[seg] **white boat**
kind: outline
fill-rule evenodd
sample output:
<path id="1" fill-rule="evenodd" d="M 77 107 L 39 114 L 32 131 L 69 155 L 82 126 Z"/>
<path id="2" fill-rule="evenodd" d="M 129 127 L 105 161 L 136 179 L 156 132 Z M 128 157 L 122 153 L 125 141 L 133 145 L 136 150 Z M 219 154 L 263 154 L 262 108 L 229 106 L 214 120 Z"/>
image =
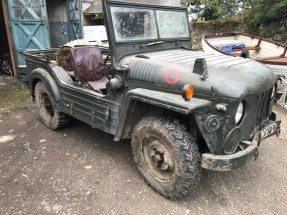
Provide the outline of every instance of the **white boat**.
<path id="1" fill-rule="evenodd" d="M 248 57 L 264 64 L 270 68 L 276 74 L 285 77 L 285 80 L 287 80 L 287 46 L 280 45 L 273 41 L 255 36 L 243 33 L 237 32 L 228 32 L 224 33 L 208 34 L 202 37 L 202 45 L 204 52 L 213 54 L 226 55 L 231 55 L 237 57 Z M 278 93 L 282 94 L 286 93 L 287 86 L 285 82 L 281 79 L 278 83 Z M 281 106 L 287 108 L 287 101 L 284 97 L 285 104 L 282 105 L 282 98 L 281 101 Z"/>
<path id="2" fill-rule="evenodd" d="M 206 35 L 203 36 L 202 41 L 202 46 L 204 51 L 208 53 L 219 54 L 224 54 L 229 55 L 225 52 L 219 47 L 229 46 L 233 46 L 235 47 L 232 51 L 231 55 L 236 56 L 245 56 L 249 51 L 249 57 L 265 64 L 277 74 L 287 75 L 287 46 L 282 46 L 278 44 L 273 41 L 250 35 L 244 33 L 234 32 L 229 33 L 221 33 Z M 236 46 L 239 46 L 244 44 L 244 48 L 236 48 Z"/>

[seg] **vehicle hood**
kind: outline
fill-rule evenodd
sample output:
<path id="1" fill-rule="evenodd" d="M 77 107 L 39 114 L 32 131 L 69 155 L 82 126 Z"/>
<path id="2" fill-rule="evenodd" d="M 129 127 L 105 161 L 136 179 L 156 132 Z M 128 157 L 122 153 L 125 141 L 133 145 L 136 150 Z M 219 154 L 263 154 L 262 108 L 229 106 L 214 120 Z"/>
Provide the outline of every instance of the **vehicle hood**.
<path id="1" fill-rule="evenodd" d="M 251 59 L 245 59 L 240 57 L 236 57 L 221 55 L 216 55 L 208 54 L 203 52 L 186 50 L 180 49 L 182 50 L 173 50 L 143 53 L 139 55 L 128 56 L 121 60 L 120 65 L 122 67 L 128 68 L 128 80 L 171 90 L 180 91 L 185 84 L 190 84 L 194 86 L 195 90 L 195 94 L 202 94 L 213 95 L 219 97 L 238 98 L 242 98 L 248 95 L 262 93 L 270 89 L 276 82 L 276 77 L 272 71 L 267 67 L 265 65 Z M 193 73 L 193 68 L 196 58 L 205 58 L 207 64 L 208 76 L 206 79 L 202 79 L 200 74 Z"/>

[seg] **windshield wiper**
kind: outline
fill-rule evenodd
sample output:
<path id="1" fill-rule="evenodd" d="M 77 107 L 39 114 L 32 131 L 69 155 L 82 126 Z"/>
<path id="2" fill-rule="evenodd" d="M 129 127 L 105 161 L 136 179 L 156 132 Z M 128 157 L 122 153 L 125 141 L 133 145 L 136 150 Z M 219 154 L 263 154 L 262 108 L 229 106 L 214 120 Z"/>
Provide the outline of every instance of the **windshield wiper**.
<path id="1" fill-rule="evenodd" d="M 156 41 L 158 42 L 153 42 L 145 44 L 140 45 L 140 48 L 151 46 L 155 45 L 162 44 L 165 42 L 163 41 Z"/>
<path id="2" fill-rule="evenodd" d="M 179 45 L 181 46 L 181 48 L 189 50 L 193 50 L 192 49 L 183 45 Z"/>
<path id="3" fill-rule="evenodd" d="M 177 42 L 176 46 L 177 45 L 181 45 L 179 46 L 183 49 L 194 51 L 197 51 L 193 49 L 183 45 L 182 44 L 181 42 Z"/>

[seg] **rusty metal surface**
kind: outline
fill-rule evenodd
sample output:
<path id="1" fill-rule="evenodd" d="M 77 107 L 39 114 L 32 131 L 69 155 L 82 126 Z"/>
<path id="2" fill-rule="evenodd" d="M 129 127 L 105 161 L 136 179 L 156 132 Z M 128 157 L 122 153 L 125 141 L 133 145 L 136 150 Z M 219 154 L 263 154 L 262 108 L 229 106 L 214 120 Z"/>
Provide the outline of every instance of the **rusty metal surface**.
<path id="1" fill-rule="evenodd" d="M 166 5 L 175 6 L 179 6 L 181 5 L 179 0 L 142 0 L 138 1 L 134 0 L 124 0 L 127 2 L 145 3 L 148 4 Z M 103 13 L 102 4 L 102 0 L 96 0 L 98 1 L 94 1 L 90 6 L 90 7 L 85 10 L 84 10 L 83 14 L 86 15 L 101 13 Z"/>
<path id="2" fill-rule="evenodd" d="M 256 150 L 257 146 L 251 145 L 243 151 L 241 151 L 231 155 L 222 155 L 206 154 L 202 154 L 202 157 L 201 166 L 206 169 L 217 171 L 229 171 L 240 167 L 246 164 L 246 163 L 253 155 Z"/>
<path id="3" fill-rule="evenodd" d="M 276 112 L 272 112 L 268 122 L 265 127 L 258 131 L 252 141 L 243 141 L 239 143 L 239 147 L 241 151 L 239 151 L 233 154 L 223 155 L 218 155 L 207 153 L 202 154 L 202 161 L 201 166 L 206 169 L 217 171 L 229 171 L 233 169 L 236 169 L 246 164 L 247 161 L 255 154 L 255 160 L 258 156 L 259 148 L 261 142 L 268 137 L 275 135 L 279 136 L 280 132 L 280 126 L 281 120 L 280 115 Z M 238 126 L 236 129 L 238 130 Z M 238 137 L 235 138 L 239 139 Z"/>
<path id="4" fill-rule="evenodd" d="M 97 1 L 91 4 L 90 7 L 87 8 L 87 9 L 83 11 L 83 15 L 88 15 L 92 14 L 103 13 L 102 6 L 102 2 L 101 0 L 97 0 Z"/>

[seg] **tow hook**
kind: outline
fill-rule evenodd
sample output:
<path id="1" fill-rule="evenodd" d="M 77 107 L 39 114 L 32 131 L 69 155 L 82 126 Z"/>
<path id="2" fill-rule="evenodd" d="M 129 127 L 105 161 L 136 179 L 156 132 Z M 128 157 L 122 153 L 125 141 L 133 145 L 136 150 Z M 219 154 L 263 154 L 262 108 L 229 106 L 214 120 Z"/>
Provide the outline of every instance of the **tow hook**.
<path id="1" fill-rule="evenodd" d="M 255 153 L 254 151 L 254 155 L 255 161 L 256 161 L 259 155 L 259 147 L 257 147 Z"/>
<path id="2" fill-rule="evenodd" d="M 276 134 L 276 136 L 280 139 L 279 137 L 281 133 L 281 129 L 279 129 L 281 128 L 277 129 Z"/>
<path id="3" fill-rule="evenodd" d="M 257 140 L 257 147 L 255 152 L 254 153 L 254 157 L 255 161 L 256 161 L 259 155 L 259 148 L 261 141 L 261 132 L 258 132 L 255 138 L 253 139 Z"/>

